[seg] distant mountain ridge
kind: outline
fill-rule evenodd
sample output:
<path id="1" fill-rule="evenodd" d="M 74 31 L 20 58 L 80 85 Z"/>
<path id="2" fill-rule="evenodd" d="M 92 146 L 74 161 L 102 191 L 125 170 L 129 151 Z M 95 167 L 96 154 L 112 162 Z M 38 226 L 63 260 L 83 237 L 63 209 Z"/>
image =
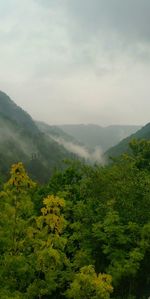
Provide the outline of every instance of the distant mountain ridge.
<path id="1" fill-rule="evenodd" d="M 74 137 L 79 142 L 83 143 L 87 148 L 92 149 L 96 147 L 100 147 L 104 152 L 110 148 L 111 147 L 115 145 L 124 138 L 134 133 L 139 130 L 142 126 L 131 126 L 125 125 L 127 126 L 116 125 L 112 126 L 104 127 L 97 125 L 92 124 L 88 124 L 86 125 L 83 124 L 79 125 L 63 125 L 59 126 L 60 128 L 68 134 Z"/>
<path id="2" fill-rule="evenodd" d="M 105 156 L 110 157 L 116 157 L 124 153 L 129 151 L 129 144 L 132 139 L 136 139 L 139 140 L 143 139 L 150 140 L 150 123 L 147 124 L 135 133 L 124 139 L 115 146 L 111 148 L 107 151 L 106 150 Z"/>
<path id="3" fill-rule="evenodd" d="M 49 125 L 43 122 L 36 121 L 36 124 L 38 128 L 39 128 L 41 132 L 48 134 L 48 135 L 53 137 L 56 138 L 62 138 L 66 141 L 71 142 L 78 143 L 76 139 L 75 138 L 64 131 L 59 127 L 55 125 Z"/>
<path id="4" fill-rule="evenodd" d="M 36 122 L 40 130 L 51 138 L 59 144 L 63 146 L 67 151 L 71 152 L 87 162 L 88 163 L 103 163 L 103 155 L 101 150 L 97 148 L 90 149 L 82 143 L 78 141 L 73 137 L 67 133 L 63 131 L 60 127 L 46 124 L 42 122 Z"/>

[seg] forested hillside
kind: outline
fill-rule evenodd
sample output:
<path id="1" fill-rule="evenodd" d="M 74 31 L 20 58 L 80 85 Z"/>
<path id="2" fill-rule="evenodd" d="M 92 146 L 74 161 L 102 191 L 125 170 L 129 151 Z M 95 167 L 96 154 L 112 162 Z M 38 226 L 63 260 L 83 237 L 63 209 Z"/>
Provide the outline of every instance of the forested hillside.
<path id="1" fill-rule="evenodd" d="M 129 143 L 134 139 L 141 140 L 143 139 L 150 140 L 150 123 L 149 123 L 135 133 L 124 139 L 118 144 L 115 146 L 111 148 L 108 151 L 107 150 L 105 155 L 108 157 L 116 157 L 126 152 L 129 152 L 130 150 Z"/>
<path id="2" fill-rule="evenodd" d="M 70 152 L 53 140 L 61 138 L 67 142 L 79 145 L 78 141 L 59 128 L 41 123 L 34 122 L 31 117 L 14 103 L 8 96 L 1 92 L 0 97 L 0 237 L 1 241 L 0 252 L 1 256 L 0 265 L 0 298 L 5 299 L 108 299 L 147 299 L 150 294 L 150 197 L 150 141 L 145 139 L 150 139 L 150 123 L 145 127 L 121 143 L 122 149 L 119 154 L 125 151 L 125 145 L 128 152 L 113 160 L 111 164 L 103 166 L 96 164 L 92 166 L 76 159 L 65 159 L 65 165 L 61 164 L 64 158 L 75 158 Z M 8 170 L 11 165 L 11 171 L 8 177 Z"/>
<path id="3" fill-rule="evenodd" d="M 76 161 L 68 162 L 64 170 L 57 170 L 46 185 L 42 186 L 35 184 L 29 177 L 25 171 L 22 163 L 14 164 L 11 169 L 10 177 L 0 190 L 0 205 L 1 241 L 0 252 L 1 256 L 0 279 L 0 298 L 5 299 L 61 299 L 65 298 L 76 299 L 147 299 L 150 294 L 150 185 L 150 141 L 134 142 L 131 146 L 131 153 L 121 157 L 110 165 L 104 167 L 98 166 L 89 166 Z"/>
<path id="4" fill-rule="evenodd" d="M 55 167 L 61 167 L 62 161 L 66 158 L 73 158 L 73 155 L 67 151 L 62 146 L 57 143 L 52 139 L 44 134 L 37 126 L 29 114 L 16 105 L 4 92 L 0 92 L 0 162 L 0 173 L 6 175 L 11 164 L 16 162 L 23 161 L 29 172 L 32 178 L 41 182 L 45 182 L 52 172 Z"/>
<path id="5" fill-rule="evenodd" d="M 37 127 L 32 119 L 29 114 L 24 111 L 23 109 L 18 106 L 10 99 L 8 95 L 1 91 L 0 92 L 0 115 L 1 115 L 15 122 L 20 126 L 34 134 L 35 133 L 39 133 L 39 131 Z"/>

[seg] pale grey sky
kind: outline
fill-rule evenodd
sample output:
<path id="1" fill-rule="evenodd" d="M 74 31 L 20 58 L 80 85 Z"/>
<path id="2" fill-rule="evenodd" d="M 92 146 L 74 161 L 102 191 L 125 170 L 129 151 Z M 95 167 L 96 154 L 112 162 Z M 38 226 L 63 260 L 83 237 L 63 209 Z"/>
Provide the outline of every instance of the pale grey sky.
<path id="1" fill-rule="evenodd" d="M 117 124 L 144 124 L 150 121 L 150 0 L 0 0 L 0 89 L 4 91 L 19 105 L 29 112 L 34 118 L 46 121 L 51 124 L 70 123 L 97 123 L 102 125 Z"/>

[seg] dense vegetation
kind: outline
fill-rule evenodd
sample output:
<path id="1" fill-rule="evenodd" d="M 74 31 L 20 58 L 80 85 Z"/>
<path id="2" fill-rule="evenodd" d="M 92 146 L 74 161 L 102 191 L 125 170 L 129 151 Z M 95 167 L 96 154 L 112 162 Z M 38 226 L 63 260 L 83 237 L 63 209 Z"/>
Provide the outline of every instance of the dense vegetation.
<path id="1" fill-rule="evenodd" d="M 39 186 L 30 179 L 25 171 L 22 162 L 12 166 L 9 180 L 1 187 L 0 196 L 0 202 L 1 244 L 0 249 L 1 253 L 0 298 L 5 299 L 33 299 L 63 298 L 82 299 L 129 299 L 133 298 L 146 299 L 150 294 L 150 168 L 150 141 L 143 141 L 137 142 L 132 142 L 130 146 L 132 151 L 132 155 L 124 155 L 117 159 L 110 165 L 104 167 L 96 166 L 88 166 L 78 162 L 68 162 L 64 171 L 57 170 L 51 178 L 47 185 Z"/>

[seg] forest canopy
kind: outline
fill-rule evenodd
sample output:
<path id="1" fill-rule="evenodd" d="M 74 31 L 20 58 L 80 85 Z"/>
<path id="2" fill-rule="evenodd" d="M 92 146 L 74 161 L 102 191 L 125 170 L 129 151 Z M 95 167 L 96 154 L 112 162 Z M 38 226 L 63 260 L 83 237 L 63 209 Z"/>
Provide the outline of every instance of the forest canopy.
<path id="1" fill-rule="evenodd" d="M 113 160 L 111 164 L 102 167 L 97 165 L 91 166 L 78 161 L 68 161 L 64 170 L 56 170 L 46 185 L 39 185 L 31 180 L 21 162 L 12 166 L 9 180 L 2 185 L 0 192 L 0 221 L 1 227 L 0 236 L 1 240 L 0 251 L 1 255 L 0 280 L 0 298 L 29 299 L 67 298 L 78 299 L 107 299 L 111 298 L 118 299 L 129 299 L 133 298 L 146 299 L 150 294 L 150 168 L 150 141 L 143 140 L 139 141 L 134 140 L 130 143 L 131 152 Z"/>

